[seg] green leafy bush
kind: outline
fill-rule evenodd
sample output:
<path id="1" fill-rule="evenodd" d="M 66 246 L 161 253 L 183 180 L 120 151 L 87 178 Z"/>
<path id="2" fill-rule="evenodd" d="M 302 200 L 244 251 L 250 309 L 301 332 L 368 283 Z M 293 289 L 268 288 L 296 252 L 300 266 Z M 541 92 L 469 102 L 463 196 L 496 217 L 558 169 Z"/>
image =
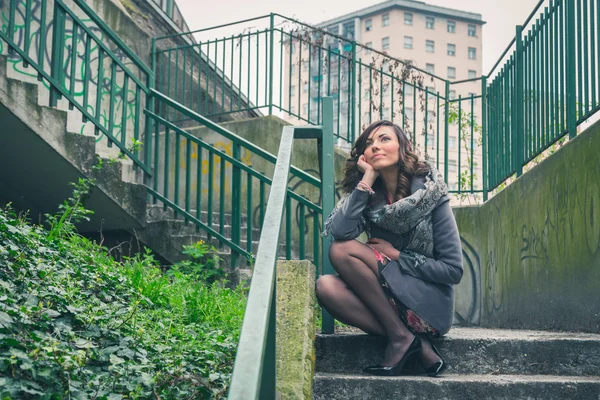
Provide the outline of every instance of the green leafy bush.
<path id="1" fill-rule="evenodd" d="M 234 360 L 246 299 L 246 291 L 241 288 L 230 290 L 218 284 L 207 285 L 177 269 L 168 277 L 162 274 L 157 264 L 149 254 L 117 262 L 108 255 L 107 250 L 75 233 L 71 220 L 72 216 L 85 217 L 77 192 L 51 223 L 52 232 L 30 224 L 9 209 L 0 210 L 0 399 L 147 399 L 188 399 L 221 398 L 225 396 Z"/>
<path id="2" fill-rule="evenodd" d="M 191 245 L 184 247 L 183 254 L 188 255 L 190 259 L 179 262 L 170 271 L 179 271 L 196 279 L 210 284 L 216 282 L 220 281 L 226 278 L 226 272 L 219 263 L 220 259 L 217 255 L 217 249 L 213 246 L 201 240 Z"/>

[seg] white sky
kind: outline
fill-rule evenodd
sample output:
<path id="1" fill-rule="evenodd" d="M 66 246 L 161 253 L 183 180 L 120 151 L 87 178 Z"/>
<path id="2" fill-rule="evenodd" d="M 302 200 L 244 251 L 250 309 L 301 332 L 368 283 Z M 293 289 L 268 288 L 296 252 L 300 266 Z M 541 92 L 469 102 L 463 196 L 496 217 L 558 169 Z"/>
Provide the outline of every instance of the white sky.
<path id="1" fill-rule="evenodd" d="M 315 24 L 342 15 L 382 2 L 381 0 L 301 0 L 297 1 L 281 0 L 264 0 L 257 2 L 246 0 L 218 0 L 214 3 L 196 0 L 176 0 L 191 30 L 211 27 L 267 14 L 273 12 L 311 24 Z M 483 19 L 486 23 L 483 28 L 483 72 L 487 74 L 505 48 L 515 35 L 515 26 L 523 23 L 540 0 L 426 0 L 424 3 L 482 14 Z"/>

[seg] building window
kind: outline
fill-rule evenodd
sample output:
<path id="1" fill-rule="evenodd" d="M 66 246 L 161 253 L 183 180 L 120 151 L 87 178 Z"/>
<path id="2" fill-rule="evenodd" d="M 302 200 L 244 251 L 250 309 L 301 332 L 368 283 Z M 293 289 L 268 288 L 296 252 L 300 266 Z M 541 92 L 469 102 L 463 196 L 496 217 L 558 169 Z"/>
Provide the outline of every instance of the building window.
<path id="1" fill-rule="evenodd" d="M 427 146 L 433 148 L 435 144 L 434 135 L 432 134 L 427 134 L 426 139 L 427 137 Z"/>
<path id="2" fill-rule="evenodd" d="M 382 15 L 382 26 L 384 26 L 384 27 L 389 25 L 389 13 L 386 13 Z"/>
<path id="3" fill-rule="evenodd" d="M 338 35 L 339 33 L 339 27 L 338 25 L 334 25 L 327 28 L 328 32 L 329 32 L 334 35 Z"/>
<path id="4" fill-rule="evenodd" d="M 456 29 L 456 25 L 454 21 L 448 21 L 447 24 L 447 32 L 450 33 L 455 33 Z"/>
<path id="5" fill-rule="evenodd" d="M 408 85 L 410 86 L 405 86 L 404 91 L 404 95 L 407 96 L 412 96 L 414 92 L 414 90 L 413 86 L 412 86 Z"/>
<path id="6" fill-rule="evenodd" d="M 426 28 L 429 29 L 434 29 L 435 20 L 434 17 L 426 17 Z"/>
<path id="7" fill-rule="evenodd" d="M 343 26 L 343 36 L 348 39 L 353 40 L 355 36 L 355 25 L 353 20 L 352 22 L 346 23 Z"/>
<path id="8" fill-rule="evenodd" d="M 452 44 L 448 44 L 447 52 L 448 56 L 455 56 L 456 54 L 456 45 Z"/>
<path id="9" fill-rule="evenodd" d="M 457 147 L 457 141 L 456 137 L 450 136 L 449 137 L 449 149 L 456 149 Z M 456 172 L 456 162 L 454 162 L 454 171 L 452 172 Z M 450 171 L 451 161 L 449 161 L 449 173 Z"/>
<path id="10" fill-rule="evenodd" d="M 477 74 L 478 73 L 474 70 L 469 70 L 468 73 L 468 78 L 471 79 L 475 79 Z"/>
<path id="11" fill-rule="evenodd" d="M 432 53 L 434 52 L 434 41 L 432 40 L 427 40 L 426 43 L 426 51 Z"/>
<path id="12" fill-rule="evenodd" d="M 385 107 L 382 114 L 383 118 L 384 119 L 389 120 L 391 116 L 390 108 L 386 107 L 386 109 Z"/>
<path id="13" fill-rule="evenodd" d="M 405 36 L 404 39 L 404 48 L 408 49 L 412 49 L 413 47 L 413 38 L 410 36 Z"/>
<path id="14" fill-rule="evenodd" d="M 435 72 L 435 68 L 434 64 L 431 64 L 427 63 L 426 66 L 426 72 L 431 73 L 429 74 L 434 74 Z"/>
<path id="15" fill-rule="evenodd" d="M 450 92 L 449 90 L 449 99 L 452 100 L 456 99 L 456 92 L 455 90 L 451 90 Z"/>
<path id="16" fill-rule="evenodd" d="M 408 120 L 412 120 L 413 118 L 413 109 L 408 107 L 406 108 L 404 113 L 406 117 Z"/>
<path id="17" fill-rule="evenodd" d="M 293 97 L 295 96 L 295 91 L 296 87 L 295 85 L 291 85 L 290 88 L 290 96 Z"/>
<path id="18" fill-rule="evenodd" d="M 447 70 L 448 78 L 451 79 L 455 79 L 456 77 L 456 68 L 452 67 L 448 67 L 448 72 Z"/>
<path id="19" fill-rule="evenodd" d="M 367 31 L 371 31 L 372 27 L 372 18 L 371 20 L 370 18 L 365 20 L 365 30 Z"/>
<path id="20" fill-rule="evenodd" d="M 365 52 L 366 54 L 370 54 L 371 52 L 371 50 L 373 46 L 372 42 L 368 42 L 366 43 L 365 44 Z"/>
<path id="21" fill-rule="evenodd" d="M 385 37 L 383 38 L 382 39 L 382 50 L 388 50 L 390 45 L 390 41 L 389 37 Z"/>
<path id="22" fill-rule="evenodd" d="M 404 16 L 404 24 L 407 25 L 413 25 L 413 14 L 411 13 L 406 13 L 405 11 Z"/>
<path id="23" fill-rule="evenodd" d="M 468 36 L 475 37 L 476 37 L 476 26 L 471 24 L 469 24 L 468 27 Z"/>
<path id="24" fill-rule="evenodd" d="M 468 50 L 468 58 L 471 59 L 476 59 L 476 48 L 469 47 Z"/>

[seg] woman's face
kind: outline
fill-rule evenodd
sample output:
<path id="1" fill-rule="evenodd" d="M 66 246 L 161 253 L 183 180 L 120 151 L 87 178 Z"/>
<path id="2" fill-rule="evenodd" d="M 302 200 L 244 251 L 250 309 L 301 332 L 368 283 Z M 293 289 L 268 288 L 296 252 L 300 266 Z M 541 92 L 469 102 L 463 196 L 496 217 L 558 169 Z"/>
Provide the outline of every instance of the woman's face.
<path id="1" fill-rule="evenodd" d="M 381 170 L 393 166 L 397 166 L 399 159 L 399 143 L 398 138 L 392 127 L 388 126 L 381 126 L 373 131 L 367 140 L 365 149 L 363 153 L 368 163 L 372 165 L 375 170 Z"/>

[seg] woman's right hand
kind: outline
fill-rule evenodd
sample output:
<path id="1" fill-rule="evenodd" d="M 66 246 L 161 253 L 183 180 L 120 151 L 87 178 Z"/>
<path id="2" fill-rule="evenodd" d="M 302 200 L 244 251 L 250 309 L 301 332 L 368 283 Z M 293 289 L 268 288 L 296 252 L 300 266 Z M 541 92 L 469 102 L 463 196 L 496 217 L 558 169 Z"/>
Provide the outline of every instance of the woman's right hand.
<path id="1" fill-rule="evenodd" d="M 368 163 L 366 158 L 364 154 L 359 157 L 358 156 L 358 161 L 356 162 L 356 166 L 357 164 L 359 171 L 366 175 L 365 176 L 365 177 L 369 176 L 375 178 L 372 180 L 375 180 L 379 175 L 379 171 L 376 171 L 371 164 Z"/>

